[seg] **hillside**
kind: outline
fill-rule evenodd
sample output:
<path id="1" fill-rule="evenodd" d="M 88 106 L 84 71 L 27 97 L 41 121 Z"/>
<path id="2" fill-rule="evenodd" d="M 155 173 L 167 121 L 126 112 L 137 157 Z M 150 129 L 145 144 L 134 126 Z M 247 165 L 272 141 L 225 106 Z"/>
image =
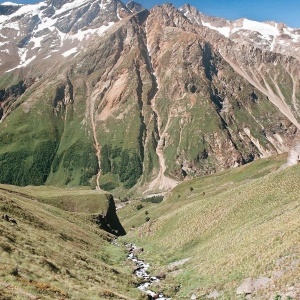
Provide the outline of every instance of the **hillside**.
<path id="1" fill-rule="evenodd" d="M 132 240 L 145 249 L 143 256 L 153 267 L 152 274 L 166 274 L 166 279 L 156 287 L 176 299 L 190 299 L 193 294 L 199 299 L 258 299 L 262 300 L 287 299 L 300 299 L 300 287 L 299 236 L 300 232 L 299 199 L 300 166 L 298 165 L 284 170 L 280 169 L 287 156 L 280 156 L 275 158 L 259 160 L 242 167 L 182 183 L 170 192 L 160 204 L 136 201 L 119 210 L 119 214 L 128 234 L 124 239 Z M 139 204 L 145 206 L 136 210 Z"/>
<path id="2" fill-rule="evenodd" d="M 0 270 L 0 299 L 5 300 L 60 299 L 125 299 L 139 299 L 140 294 L 134 287 L 135 280 L 131 274 L 130 266 L 125 264 L 126 253 L 121 249 L 109 243 L 115 237 L 104 231 L 92 220 L 92 216 L 109 213 L 109 202 L 105 194 L 85 189 L 76 190 L 47 188 L 22 188 L 0 185 L 0 255 L 1 259 Z M 80 199 L 80 205 L 75 205 L 76 212 L 70 212 L 45 203 L 49 202 L 61 206 L 64 201 L 71 206 L 70 198 Z"/>

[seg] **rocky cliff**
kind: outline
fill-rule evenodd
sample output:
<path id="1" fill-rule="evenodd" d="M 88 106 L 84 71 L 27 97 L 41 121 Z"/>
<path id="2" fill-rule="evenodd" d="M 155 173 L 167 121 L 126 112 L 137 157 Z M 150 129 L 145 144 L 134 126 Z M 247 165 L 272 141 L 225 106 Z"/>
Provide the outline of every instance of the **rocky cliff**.
<path id="1" fill-rule="evenodd" d="M 1 16 L 1 59 L 0 98 L 1 110 L 0 182 L 16 184 L 90 185 L 108 190 L 139 186 L 149 193 L 169 189 L 185 178 L 211 173 L 238 166 L 262 157 L 288 151 L 297 138 L 299 125 L 299 88 L 300 68 L 298 56 L 272 48 L 264 47 L 250 39 L 245 43 L 240 40 L 246 30 L 238 30 L 231 36 L 224 35 L 212 25 L 208 26 L 202 14 L 189 7 L 184 7 L 178 10 L 170 4 L 155 7 L 148 12 L 134 3 L 125 5 L 119 1 L 89 1 L 79 3 L 59 1 L 21 7 L 11 14 Z"/>

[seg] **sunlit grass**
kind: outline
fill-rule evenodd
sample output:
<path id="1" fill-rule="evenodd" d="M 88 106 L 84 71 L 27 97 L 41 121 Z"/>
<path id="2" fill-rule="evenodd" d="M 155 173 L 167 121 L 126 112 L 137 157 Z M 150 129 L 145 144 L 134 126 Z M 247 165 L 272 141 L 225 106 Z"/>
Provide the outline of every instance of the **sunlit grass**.
<path id="1" fill-rule="evenodd" d="M 120 213 L 126 227 L 135 222 L 138 228 L 130 231 L 129 236 L 147 250 L 146 256 L 150 259 L 154 266 L 162 265 L 161 270 L 167 270 L 170 263 L 185 258 L 190 258 L 174 275 L 171 271 L 167 282 L 173 286 L 183 284 L 176 297 L 182 297 L 188 300 L 192 292 L 198 295 L 206 295 L 215 289 L 223 293 L 229 299 L 237 299 L 236 288 L 247 278 L 258 278 L 263 276 L 271 278 L 273 284 L 261 292 L 257 292 L 255 299 L 268 299 L 278 291 L 284 293 L 299 280 L 299 264 L 297 258 L 300 254 L 300 228 L 299 209 L 300 165 L 281 171 L 277 169 L 283 164 L 285 157 L 281 156 L 273 159 L 261 160 L 243 167 L 185 182 L 176 187 L 168 197 L 161 204 L 154 204 L 147 208 L 152 223 L 142 221 L 140 211 L 135 218 L 131 216 L 129 225 L 125 217 L 128 213 L 130 206 Z M 284 263 L 278 262 L 284 257 Z M 278 278 L 275 274 L 281 274 Z"/>
<path id="2" fill-rule="evenodd" d="M 134 279 L 131 269 L 125 263 L 126 254 L 123 249 L 110 244 L 111 236 L 102 230 L 93 222 L 90 214 L 69 212 L 42 202 L 52 196 L 51 201 L 60 196 L 67 199 L 74 197 L 84 197 L 94 199 L 94 193 L 82 190 L 73 191 L 60 189 L 48 188 L 20 188 L 1 185 L 0 187 L 8 190 L 0 190 L 0 215 L 6 214 L 17 221 L 17 226 L 0 218 L 0 299 L 72 299 L 76 300 L 89 299 L 139 299 L 140 293 L 134 287 Z M 98 194 L 100 201 L 104 207 L 107 201 Z"/>

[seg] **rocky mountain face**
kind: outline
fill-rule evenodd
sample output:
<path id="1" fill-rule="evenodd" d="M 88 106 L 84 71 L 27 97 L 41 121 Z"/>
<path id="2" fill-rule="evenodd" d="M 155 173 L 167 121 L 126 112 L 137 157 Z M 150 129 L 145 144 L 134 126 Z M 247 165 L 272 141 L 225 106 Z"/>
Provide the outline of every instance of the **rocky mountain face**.
<path id="1" fill-rule="evenodd" d="M 244 18 L 234 21 L 230 21 L 220 18 L 207 16 L 196 10 L 196 8 L 187 4 L 183 6 L 179 9 L 181 13 L 189 19 L 192 23 L 209 28 L 218 32 L 233 41 L 239 44 L 246 44 L 255 46 L 257 48 L 283 54 L 289 56 L 300 58 L 300 29 L 291 28 L 282 23 L 277 23 L 273 21 L 265 22 L 260 22 L 249 20 Z"/>
<path id="2" fill-rule="evenodd" d="M 0 29 L 0 129 L 0 182 L 22 185 L 34 184 L 75 185 L 90 185 L 108 190 L 138 187 L 149 193 L 166 190 L 176 185 L 178 181 L 201 174 L 208 174 L 244 164 L 258 158 L 288 151 L 298 138 L 299 127 L 300 67 L 297 47 L 299 31 L 274 23 L 263 24 L 246 20 L 233 22 L 204 16 L 188 5 L 178 9 L 169 4 L 155 7 L 148 11 L 132 1 L 126 5 L 117 0 L 64 1 L 60 0 L 15 7 L 9 12 L 7 5 L 1 5 Z M 285 37 L 290 43 L 288 47 L 281 42 Z"/>

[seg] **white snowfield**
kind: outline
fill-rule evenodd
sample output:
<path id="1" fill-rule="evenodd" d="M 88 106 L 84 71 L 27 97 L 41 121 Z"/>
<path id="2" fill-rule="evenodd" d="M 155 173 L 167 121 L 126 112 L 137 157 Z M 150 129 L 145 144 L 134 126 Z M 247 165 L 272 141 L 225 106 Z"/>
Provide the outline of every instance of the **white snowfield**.
<path id="1" fill-rule="evenodd" d="M 7 6 L 22 6 L 22 4 L 19 4 L 11 2 L 4 2 L 0 4 L 0 5 Z"/>
<path id="2" fill-rule="evenodd" d="M 241 27 L 236 27 L 231 30 L 231 34 L 241 30 L 247 30 L 257 32 L 261 35 L 266 39 L 271 39 L 269 38 L 274 37 L 280 35 L 280 33 L 277 27 L 277 22 L 275 26 L 269 25 L 271 24 L 261 23 L 259 22 L 246 19 L 243 19 L 243 23 Z"/>
<path id="3" fill-rule="evenodd" d="M 45 8 L 47 8 L 47 2 L 44 1 L 36 4 L 22 5 L 11 2 L 5 2 L 0 5 L 19 6 L 20 8 L 12 14 L 0 16 L 0 30 L 11 30 L 15 36 L 13 39 L 9 38 L 2 34 L 0 36 L 0 53 L 9 53 L 8 46 L 14 43 L 14 39 L 21 40 L 23 28 L 21 24 L 24 18 L 29 19 L 38 17 L 38 21 L 28 38 L 24 47 L 17 48 L 17 52 L 19 57 L 19 62 L 17 66 L 11 69 L 6 71 L 7 72 L 26 66 L 34 60 L 39 54 L 28 51 L 28 49 L 39 51 L 43 47 L 43 43 L 49 38 L 49 32 L 50 30 L 53 41 L 43 58 L 44 59 L 50 58 L 52 53 L 60 53 L 63 57 L 67 57 L 77 52 L 80 52 L 79 43 L 93 35 L 100 36 L 108 29 L 116 23 L 112 22 L 108 22 L 98 28 L 86 29 L 80 29 L 76 32 L 64 33 L 59 30 L 56 25 L 58 21 L 63 19 L 71 15 L 74 9 L 83 7 L 93 1 L 89 0 L 77 0 L 64 4 L 61 8 L 57 9 L 53 7 L 55 11 L 51 17 L 47 17 L 44 12 Z M 102 0 L 100 3 L 96 2 L 99 6 L 101 10 L 106 10 L 106 8 L 111 1 Z"/>
<path id="4" fill-rule="evenodd" d="M 229 38 L 233 34 L 242 30 L 246 30 L 258 33 L 265 39 L 270 40 L 282 34 L 278 28 L 278 23 L 274 23 L 274 26 L 266 23 L 263 23 L 246 19 L 242 19 L 242 26 L 239 26 L 237 21 L 233 22 L 231 26 L 218 27 L 213 25 L 210 23 L 202 21 L 202 25 L 209 28 L 217 31 L 221 34 Z M 288 27 L 283 28 L 283 33 L 290 36 L 294 41 L 298 41 L 300 39 L 300 35 L 295 33 L 295 29 Z"/>
<path id="5" fill-rule="evenodd" d="M 209 28 L 217 31 L 221 34 L 227 37 L 231 36 L 230 35 L 230 31 L 231 33 L 230 27 L 218 27 L 214 26 L 209 23 L 208 23 L 202 21 L 202 25 Z"/>
<path id="6" fill-rule="evenodd" d="M 207 17 L 199 12 L 197 13 L 189 6 L 182 6 L 179 10 L 192 22 L 214 30 L 226 37 L 233 40 L 239 38 L 251 40 L 255 46 L 264 48 L 273 51 L 279 48 L 289 50 L 288 48 L 292 46 L 295 50 L 300 49 L 300 30 L 289 27 L 282 23 L 270 22 L 261 22 L 250 20 L 245 18 L 234 21 L 228 21 L 219 18 Z"/>

